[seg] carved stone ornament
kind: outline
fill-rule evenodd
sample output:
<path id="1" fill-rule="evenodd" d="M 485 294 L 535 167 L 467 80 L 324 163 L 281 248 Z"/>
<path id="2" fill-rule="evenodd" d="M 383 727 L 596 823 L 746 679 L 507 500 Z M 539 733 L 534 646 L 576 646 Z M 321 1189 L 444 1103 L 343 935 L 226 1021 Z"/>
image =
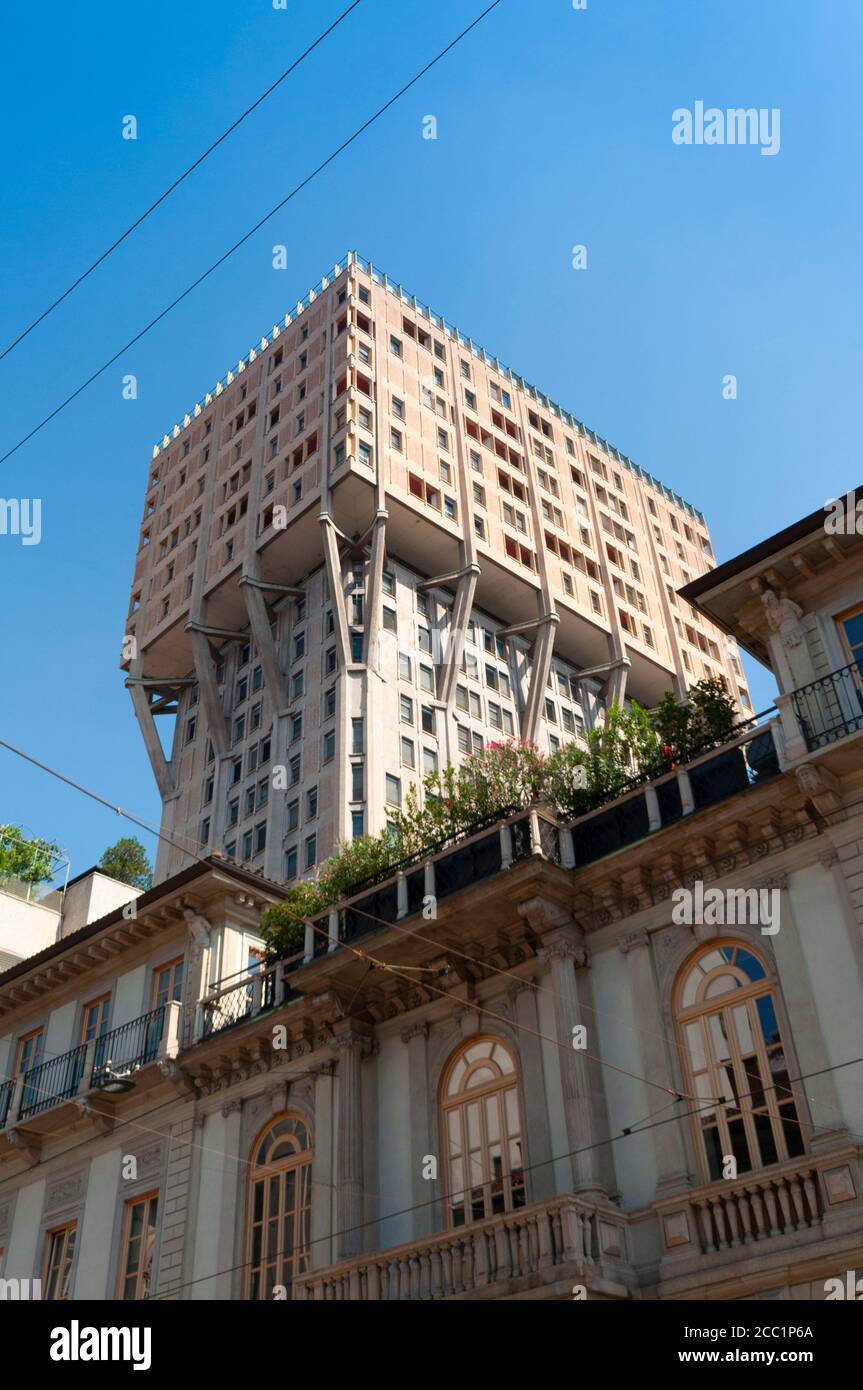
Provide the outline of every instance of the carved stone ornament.
<path id="1" fill-rule="evenodd" d="M 197 946 L 207 946 L 210 940 L 211 924 L 207 919 L 190 908 L 184 908 L 184 915 L 191 937 Z"/>
<path id="2" fill-rule="evenodd" d="M 780 596 L 768 587 L 760 596 L 770 630 L 778 634 L 783 646 L 790 649 L 799 646 L 805 639 L 805 629 L 800 620 L 803 615 L 803 609 L 787 596 Z"/>
<path id="3" fill-rule="evenodd" d="M 645 930 L 641 930 L 629 934 L 620 938 L 617 943 L 618 949 L 625 955 L 634 949 L 644 947 L 649 947 L 650 942 L 649 933 Z"/>
<path id="4" fill-rule="evenodd" d="M 795 774 L 801 792 L 812 802 L 821 814 L 826 814 L 837 809 L 841 804 L 839 779 L 827 769 L 812 763 L 806 763 L 796 769 Z"/>

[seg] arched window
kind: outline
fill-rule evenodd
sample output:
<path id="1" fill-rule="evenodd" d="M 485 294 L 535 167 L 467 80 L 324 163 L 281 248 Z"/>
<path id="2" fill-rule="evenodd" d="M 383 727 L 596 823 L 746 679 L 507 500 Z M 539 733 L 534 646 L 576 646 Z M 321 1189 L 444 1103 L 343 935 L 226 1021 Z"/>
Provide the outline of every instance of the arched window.
<path id="1" fill-rule="evenodd" d="M 248 1269 L 247 1296 L 254 1300 L 271 1298 L 274 1286 L 283 1284 L 289 1292 L 294 1278 L 308 1271 L 311 1168 L 311 1147 L 308 1127 L 299 1116 L 283 1113 L 269 1123 L 253 1145 L 249 1185 L 248 1216 Z"/>
<path id="2" fill-rule="evenodd" d="M 506 1044 L 495 1038 L 476 1038 L 459 1049 L 450 1061 L 443 1078 L 441 1098 L 443 1135 L 447 1160 L 447 1186 L 450 1223 L 456 1227 L 525 1205 L 525 1194 L 521 1129 L 515 1062 Z"/>
<path id="3" fill-rule="evenodd" d="M 804 1150 L 803 1135 L 789 1081 L 788 1065 L 772 992 L 763 963 L 750 951 L 737 943 L 711 944 L 685 966 L 676 991 L 676 1017 L 684 1041 L 691 1085 L 703 1106 L 693 1120 L 700 1131 L 706 1170 L 711 1181 L 723 1177 L 723 1157 L 733 1155 L 740 1173 L 800 1155 Z"/>

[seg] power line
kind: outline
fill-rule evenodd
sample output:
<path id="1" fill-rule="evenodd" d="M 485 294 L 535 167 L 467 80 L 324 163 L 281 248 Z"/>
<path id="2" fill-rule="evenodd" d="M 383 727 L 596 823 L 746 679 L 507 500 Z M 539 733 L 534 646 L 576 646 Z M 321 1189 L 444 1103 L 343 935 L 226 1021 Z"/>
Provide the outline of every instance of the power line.
<path id="1" fill-rule="evenodd" d="M 638 1075 L 583 1048 L 579 1048 L 577 1053 L 587 1059 L 615 1071 L 652 1088 L 661 1090 L 675 1100 L 686 1099 L 697 1103 L 701 1098 Z M 111 804 L 105 799 L 0 738 L 0 744 L 70 786 L 147 829 L 146 824 Z M 475 1001 L 461 1000 L 462 1005 L 473 1009 L 521 1032 L 529 1033 L 542 1041 L 549 1042 L 568 1054 L 570 1049 L 569 1044 L 486 1008 Z M 395 975 L 411 984 L 418 983 L 396 966 L 347 942 L 340 942 L 341 947 L 368 964 Z M 152 832 L 203 865 L 209 866 L 209 861 L 202 856 L 178 845 L 160 832 Z M 413 936 L 445 951 L 449 949 L 445 943 L 439 943 L 407 928 L 396 928 L 406 935 Z M 426 981 L 422 987 L 447 999 L 453 999 L 452 994 Z M 455 949 L 454 953 L 482 968 L 486 965 L 477 958 Z M 312 928 L 319 935 L 329 940 L 328 931 L 312 922 Z M 379 921 L 389 928 L 393 925 L 366 913 L 361 913 L 374 921 Z M 720 1107 L 724 1102 L 723 1097 L 714 1097 L 712 1103 Z M 526 982 L 518 975 L 519 983 L 528 983 L 541 990 L 534 982 Z M 503 974 L 511 974 L 496 967 L 489 967 Z"/>
<path id="2" fill-rule="evenodd" d="M 164 192 L 41 313 L 0 353 L 0 362 L 8 355 L 88 278 L 100 265 L 104 263 L 161 204 L 255 111 L 349 15 L 363 0 L 353 0 L 352 4 L 324 31 L 314 41 L 220 136 L 201 153 L 187 169 L 174 180 Z"/>
<path id="3" fill-rule="evenodd" d="M 195 851 L 187 849 L 176 840 L 159 829 L 155 829 L 152 825 L 108 800 L 22 750 L 0 738 L 0 747 L 4 748 L 107 808 L 120 817 L 127 820 L 188 856 L 197 859 L 202 863 L 208 862 Z M 195 844 L 203 846 L 202 842 L 189 836 L 182 836 Z"/>
<path id="4" fill-rule="evenodd" d="M 524 1167 L 520 1170 L 526 1174 L 585 1153 L 604 1148 L 634 1135 L 641 1135 L 650 1131 L 698 1114 L 714 1102 L 706 1102 L 692 1110 L 647 1124 L 642 1121 L 638 1122 L 642 1127 L 637 1129 L 633 1126 L 624 1127 L 619 1133 Z M 455 1195 L 466 1195 L 466 1188 L 463 1194 L 446 1194 L 413 1204 L 396 1211 L 377 1216 L 350 1227 L 330 1232 L 309 1241 L 308 1248 L 328 1240 L 335 1240 L 342 1236 L 444 1203 Z M 181 1283 L 169 1293 L 158 1295 L 150 1301 L 164 1301 L 172 1298 L 181 1290 L 223 1275 L 246 1269 L 253 1263 L 251 1259 Z M 853 1065 L 863 1063 L 863 1056 L 816 1071 L 789 1079 L 789 1084 L 809 1079 Z M 794 1121 L 800 1127 L 806 1122 L 814 1129 L 823 1129 L 829 1133 L 828 1127 L 798 1120 Z M 552 1199 L 564 1200 L 573 1194 L 562 1193 Z M 280 1248 L 272 1258 L 278 1260 L 286 1252 Z M 849 1131 L 849 1137 L 862 1141 L 863 1137 Z M 752 1096 L 751 1092 L 736 1098 L 740 1102 Z M 764 1092 L 777 1089 L 777 1086 L 763 1088 Z M 385 1255 L 385 1249 L 370 1253 Z M 626 1216 L 622 1210 L 618 1214 Z M 427 1242 L 432 1237 L 424 1237 Z M 758 1170 L 753 1170 L 754 1177 Z"/>
<path id="5" fill-rule="evenodd" d="M 146 824 L 105 799 L 0 738 L 0 746 L 4 747 L 77 790 L 146 829 Z M 583 1048 L 578 1048 L 579 1055 L 675 1098 L 679 1096 L 697 1102 L 697 1097 L 638 1075 Z M 550 1042 L 569 1054 L 569 1044 L 498 1014 L 473 1001 L 462 1000 L 463 1005 L 477 1010 L 522 1032 L 530 1033 L 542 1041 Z M 410 983 L 417 982 L 395 966 L 347 942 L 341 942 L 342 947 L 359 958 Z M 426 980 L 423 987 L 446 998 L 453 999 L 449 991 L 440 989 Z M 209 867 L 209 861 L 200 855 L 175 845 L 190 857 Z M 329 940 L 327 930 L 312 923 L 313 930 Z M 160 832 L 154 832 L 171 844 L 171 839 Z M 470 957 L 480 967 L 482 962 Z"/>
<path id="6" fill-rule="evenodd" d="M 282 209 L 370 127 L 428 72 L 465 38 L 484 18 L 500 4 L 502 0 L 494 0 L 473 21 L 330 154 L 285 197 L 263 216 L 238 240 L 146 325 L 83 382 L 0 458 L 0 463 L 5 462 L 58 415 L 130 349 L 142 339 L 237 251 L 278 212 Z"/>
<path id="7" fill-rule="evenodd" d="M 704 1100 L 656 1083 L 641 1077 L 584 1050 L 579 1049 L 582 1055 L 602 1065 L 607 1066 L 647 1085 L 656 1087 L 672 1097 L 672 1105 L 684 1099 L 696 1102 L 696 1106 L 682 1115 L 673 1115 L 664 1120 L 657 1120 L 649 1124 L 643 1119 L 623 1128 L 619 1134 L 593 1143 L 529 1166 L 522 1171 L 526 1172 L 586 1152 L 607 1146 L 633 1134 L 642 1134 L 668 1123 L 700 1114 L 704 1110 L 724 1108 L 731 1103 L 726 1097 L 714 1097 Z M 474 1008 L 478 1012 L 512 1027 L 518 1032 L 525 1032 L 552 1043 L 564 1051 L 569 1052 L 569 1046 L 558 1039 L 548 1036 L 486 1008 L 476 1002 L 455 998 L 449 991 L 441 990 L 426 981 L 425 987 L 444 998 L 453 999 L 464 1006 Z M 759 1096 L 782 1089 L 791 1095 L 790 1088 L 792 1084 L 836 1071 L 863 1062 L 863 1056 L 826 1067 L 813 1072 L 790 1078 L 780 1087 L 777 1083 L 762 1088 L 759 1075 L 748 1072 L 744 1067 L 744 1074 L 748 1080 L 754 1075 L 759 1082 Z M 317 1239 L 321 1240 L 334 1238 L 339 1235 L 344 1234 L 432 1205 L 438 1205 L 447 1198 L 438 1196 L 424 1203 L 415 1204 L 398 1212 L 390 1213 L 385 1216 L 380 1216 L 340 1232 L 331 1233 Z M 363 961 L 371 968 L 375 966 L 396 975 L 412 984 L 417 982 L 396 967 L 346 942 L 341 942 L 342 948 L 346 949 Z M 15 748 L 1 739 L 0 745 L 5 747 L 25 758 L 30 762 L 107 806 L 111 806 L 106 800 L 73 782 L 53 769 Z M 181 1288 L 217 1277 L 221 1274 L 233 1272 L 247 1267 L 250 1261 L 219 1271 L 177 1286 Z M 829 1133 L 829 1128 L 812 1121 L 790 1116 L 782 1116 L 783 1120 L 789 1120 L 802 1130 L 805 1125 L 813 1131 L 823 1130 Z M 196 1144 L 191 1141 L 182 1140 L 193 1148 L 220 1153 L 223 1158 L 233 1159 L 236 1163 L 250 1165 L 250 1161 L 243 1158 L 239 1155 L 231 1155 L 222 1150 L 211 1150 L 207 1146 Z M 739 1112 L 755 1115 L 751 1107 L 744 1107 L 743 1102 L 753 1097 L 753 1091 L 740 1095 L 735 1095 L 733 1099 Z M 323 937 L 329 939 L 329 934 L 327 930 L 312 923 L 313 930 Z M 465 958 L 482 967 L 485 963 L 462 952 L 455 952 Z M 66 1153 L 87 1144 L 91 1140 L 85 1140 L 56 1156 L 61 1157 Z M 146 1128 L 129 1119 L 120 1123 L 146 1130 Z M 207 865 L 208 861 L 197 855 L 191 855 L 203 864 Z M 401 928 L 405 935 L 420 935 L 405 928 Z M 301 1078 L 305 1073 L 300 1073 L 287 1079 L 293 1081 Z M 863 1137 L 849 1132 L 851 1137 L 863 1142 Z M 667 1105 L 653 1114 L 661 1114 L 665 1109 L 669 1109 L 671 1105 Z M 152 1113 L 174 1102 L 166 1102 L 164 1106 L 155 1107 Z M 444 943 L 429 942 L 434 945 L 441 944 L 442 949 L 449 950 Z M 363 1196 L 379 1196 L 379 1194 L 370 1194 L 364 1188 Z M 365 913 L 371 920 L 380 921 L 370 914 Z M 121 814 L 125 814 L 117 808 L 110 807 Z M 162 1135 L 162 1131 L 148 1131 Z M 428 942 L 429 938 L 418 937 Z M 505 975 L 511 972 L 499 971 Z M 6 1080 L 15 1079 L 6 1076 Z M 389 922 L 383 925 L 392 926 Z M 283 1252 L 279 1251 L 276 1258 Z M 178 1290 L 174 1289 L 171 1296 Z M 521 977 L 516 977 L 523 983 Z"/>

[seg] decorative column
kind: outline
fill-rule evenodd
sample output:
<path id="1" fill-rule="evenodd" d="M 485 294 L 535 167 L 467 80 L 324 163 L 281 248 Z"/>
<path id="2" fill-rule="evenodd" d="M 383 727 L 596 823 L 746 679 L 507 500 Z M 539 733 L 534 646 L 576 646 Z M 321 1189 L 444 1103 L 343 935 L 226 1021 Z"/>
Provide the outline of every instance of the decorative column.
<path id="1" fill-rule="evenodd" d="M 435 1181 L 426 1180 L 422 1175 L 423 1157 L 436 1153 L 438 1146 L 432 1139 L 430 1129 L 427 1060 L 428 1025 L 424 1021 L 405 1026 L 401 1031 L 401 1038 L 408 1050 L 409 1090 L 408 1098 L 410 1135 L 409 1158 L 411 1166 L 411 1187 L 412 1199 L 417 1209 L 413 1214 L 413 1237 L 418 1239 L 431 1233 L 437 1224 L 434 1219 L 440 1209 L 430 1204 L 430 1199 L 440 1195 L 441 1188 L 440 1177 Z M 445 1160 L 441 1154 L 439 1168 Z"/>
<path id="2" fill-rule="evenodd" d="M 780 891 L 780 930 L 771 938 L 800 1074 L 807 1078 L 797 1086 L 807 1097 L 814 1128 L 803 1126 L 808 1147 L 817 1152 L 841 1146 L 849 1140 L 836 1083 L 836 1073 L 830 1070 L 830 1061 L 819 1019 L 818 1008 L 811 988 L 809 972 L 793 907 L 787 873 L 777 873 L 758 886 Z M 821 865 L 831 874 L 838 861 L 836 851 L 831 845 L 820 857 Z M 792 1075 L 797 1071 L 785 1057 Z"/>
<path id="3" fill-rule="evenodd" d="M 580 939 L 581 933 L 573 926 L 561 926 L 546 935 L 538 957 L 550 966 L 564 1110 L 574 1193 L 605 1197 L 599 1176 L 599 1151 L 592 1147 L 598 1138 L 589 1086 L 587 1059 L 582 1051 L 573 1046 L 573 1028 L 586 1022 L 580 1008 L 576 971 L 586 969 L 590 955 Z"/>
<path id="4" fill-rule="evenodd" d="M 616 945 L 625 958 L 633 1017 L 638 1020 L 638 1039 L 642 1063 L 640 1068 L 645 1076 L 674 1091 L 675 1085 L 668 1055 L 665 1033 L 652 964 L 649 934 L 644 928 L 619 938 Z M 688 1170 L 681 1122 L 660 1124 L 649 1131 L 654 1151 L 658 1194 L 688 1185 Z M 680 1116 L 693 1107 L 687 1101 L 679 1105 Z"/>
<path id="5" fill-rule="evenodd" d="M 351 1024 L 329 1044 L 338 1054 L 338 1088 L 337 1193 L 338 1251 L 340 1259 L 350 1259 L 361 1253 L 363 1245 L 364 1192 L 363 1187 L 363 1147 L 361 1062 L 371 1049 L 371 1039 Z"/>
<path id="6" fill-rule="evenodd" d="M 311 1244 L 311 1270 L 325 1269 L 336 1261 L 331 1241 L 335 1225 L 333 1207 L 333 1196 L 336 1184 L 334 1144 L 334 1125 L 333 1102 L 335 1061 L 325 1061 L 310 1069 L 314 1090 L 314 1156 L 312 1165 L 310 1230 Z"/>
<path id="7" fill-rule="evenodd" d="M 553 1149 L 549 1129 L 548 1111 L 542 1061 L 541 1024 L 537 1007 L 536 981 L 532 978 L 513 985 L 506 995 L 514 1022 L 520 1030 L 518 1041 L 521 1062 L 525 1133 L 528 1144 L 527 1154 L 530 1170 L 527 1175 L 528 1200 L 532 1202 L 552 1198 L 554 1194 L 554 1178 Z"/>

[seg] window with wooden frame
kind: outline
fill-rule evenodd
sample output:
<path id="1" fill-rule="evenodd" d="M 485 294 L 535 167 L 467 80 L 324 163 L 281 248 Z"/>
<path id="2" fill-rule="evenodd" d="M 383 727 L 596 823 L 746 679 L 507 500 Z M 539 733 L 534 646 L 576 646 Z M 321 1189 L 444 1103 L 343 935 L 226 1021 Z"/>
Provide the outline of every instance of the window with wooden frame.
<path id="1" fill-rule="evenodd" d="M 309 1259 L 312 1151 L 308 1127 L 297 1114 L 285 1113 L 272 1120 L 253 1145 L 249 1179 L 247 1217 L 247 1297 L 254 1300 L 271 1300 L 276 1285 L 285 1286 L 289 1296 L 294 1278 L 307 1272 L 310 1266 Z"/>
<path id="2" fill-rule="evenodd" d="M 17 1076 L 22 1073 L 31 1074 L 42 1064 L 45 1038 L 43 1027 L 39 1027 L 19 1038 L 16 1053 L 16 1061 L 13 1075 Z M 22 1110 L 40 1099 L 41 1091 L 37 1080 L 37 1083 L 25 1082 L 21 1098 Z"/>
<path id="3" fill-rule="evenodd" d="M 103 1040 L 108 1031 L 111 996 L 107 993 L 85 1004 L 82 1010 L 80 1044 L 84 1045 L 92 1041 L 96 1043 L 94 1060 L 96 1065 L 102 1065 L 105 1061 Z"/>
<path id="4" fill-rule="evenodd" d="M 180 956 L 155 968 L 153 973 L 151 1009 L 155 1010 L 172 1001 L 180 1002 L 182 998 L 182 992 L 184 972 L 184 957 Z"/>
<path id="5" fill-rule="evenodd" d="M 783 1043 L 772 987 L 763 963 L 750 949 L 733 942 L 719 942 L 706 947 L 683 969 L 675 991 L 675 1018 L 683 1040 L 690 1086 L 704 1105 L 693 1122 L 699 1131 L 700 1158 L 708 1181 L 722 1179 L 725 1156 L 734 1156 L 739 1174 L 768 1166 L 804 1152 L 803 1133 L 789 1081 L 788 1061 Z"/>
<path id="6" fill-rule="evenodd" d="M 479 1037 L 459 1048 L 445 1070 L 441 1091 L 441 1125 L 447 1161 L 446 1181 L 450 1224 L 456 1227 L 521 1207 L 525 1202 L 524 1160 L 516 1067 L 511 1051 L 500 1039 Z"/>
<path id="7" fill-rule="evenodd" d="M 104 1035 L 107 1031 L 110 1009 L 110 993 L 101 996 L 83 1005 L 82 1014 L 80 1043 L 86 1043 Z"/>
<path id="8" fill-rule="evenodd" d="M 50 1300 L 67 1300 L 70 1295 L 71 1272 L 74 1255 L 77 1229 L 77 1223 L 73 1221 L 46 1232 L 45 1251 L 42 1280 L 43 1296 Z"/>
<path id="9" fill-rule="evenodd" d="M 22 1036 L 18 1041 L 14 1074 L 31 1071 L 41 1064 L 44 1048 L 44 1029 L 39 1027 Z"/>
<path id="10" fill-rule="evenodd" d="M 847 656 L 849 664 L 856 664 L 859 670 L 863 675 L 863 603 L 837 616 L 836 620 Z"/>
<path id="11" fill-rule="evenodd" d="M 150 1294 L 157 1227 L 158 1205 L 158 1192 L 152 1192 L 125 1202 L 118 1291 L 117 1298 L 126 1301 L 147 1299 Z"/>

